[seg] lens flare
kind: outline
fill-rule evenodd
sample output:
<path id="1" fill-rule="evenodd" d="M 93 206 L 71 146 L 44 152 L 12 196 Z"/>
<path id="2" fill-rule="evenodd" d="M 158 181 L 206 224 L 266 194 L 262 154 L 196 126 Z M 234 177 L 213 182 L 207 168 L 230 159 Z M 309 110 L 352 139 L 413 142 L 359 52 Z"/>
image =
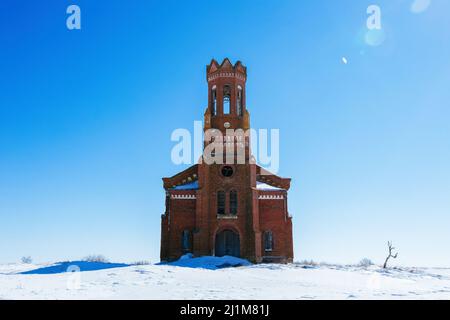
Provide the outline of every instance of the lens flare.
<path id="1" fill-rule="evenodd" d="M 368 30 L 365 35 L 365 41 L 367 45 L 374 46 L 378 46 L 382 44 L 385 40 L 386 38 L 385 33 L 382 28 L 379 30 L 375 29 L 373 30 Z"/>
<path id="2" fill-rule="evenodd" d="M 411 6 L 410 10 L 412 11 L 410 12 L 417 13 L 415 14 L 421 13 L 427 10 L 431 3 L 431 0 L 414 0 L 414 1 Z"/>

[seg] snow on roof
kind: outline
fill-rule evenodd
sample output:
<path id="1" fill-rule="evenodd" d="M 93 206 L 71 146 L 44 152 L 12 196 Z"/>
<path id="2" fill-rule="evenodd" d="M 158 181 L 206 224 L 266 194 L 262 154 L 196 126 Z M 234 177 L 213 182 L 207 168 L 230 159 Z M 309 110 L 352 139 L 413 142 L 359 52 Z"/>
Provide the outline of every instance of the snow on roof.
<path id="1" fill-rule="evenodd" d="M 274 187 L 272 186 L 262 182 L 257 182 L 257 184 L 256 188 L 259 190 L 274 191 L 279 190 L 283 190 L 285 189 Z"/>
<path id="2" fill-rule="evenodd" d="M 198 181 L 198 180 L 192 182 L 174 187 L 172 190 L 196 190 L 199 188 Z M 284 190 L 285 189 L 274 187 L 272 186 L 262 182 L 257 182 L 257 189 L 259 190 L 272 191 Z"/>
<path id="3" fill-rule="evenodd" d="M 171 189 L 174 190 L 197 190 L 199 188 L 198 181 L 198 180 L 191 182 L 186 184 L 177 186 Z"/>

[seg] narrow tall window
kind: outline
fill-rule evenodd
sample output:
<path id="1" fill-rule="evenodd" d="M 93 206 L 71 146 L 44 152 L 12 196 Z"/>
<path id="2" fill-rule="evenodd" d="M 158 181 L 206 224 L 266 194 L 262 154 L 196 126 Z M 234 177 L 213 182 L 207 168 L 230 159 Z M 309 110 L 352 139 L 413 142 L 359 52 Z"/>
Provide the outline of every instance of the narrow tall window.
<path id="1" fill-rule="evenodd" d="M 225 85 L 223 91 L 223 106 L 224 114 L 230 114 L 231 112 L 231 88 L 229 85 Z"/>
<path id="2" fill-rule="evenodd" d="M 235 215 L 237 214 L 237 203 L 238 205 L 237 196 L 237 191 L 233 190 L 230 193 L 230 214 Z"/>
<path id="3" fill-rule="evenodd" d="M 272 231 L 267 231 L 265 232 L 264 233 L 264 247 L 265 251 L 269 251 L 269 252 L 273 250 L 273 235 Z"/>
<path id="4" fill-rule="evenodd" d="M 225 213 L 225 192 L 223 191 L 219 191 L 217 194 L 217 214 L 222 215 L 226 214 Z"/>
<path id="5" fill-rule="evenodd" d="M 182 237 L 182 248 L 184 252 L 190 252 L 191 250 L 191 235 L 189 230 L 183 230 Z"/>
<path id="6" fill-rule="evenodd" d="M 211 111 L 212 115 L 215 115 L 216 111 L 217 99 L 217 95 L 216 86 L 213 86 L 212 90 L 211 91 Z"/>
<path id="7" fill-rule="evenodd" d="M 242 116 L 243 115 L 242 98 L 242 87 L 240 86 L 238 86 L 237 99 L 237 112 L 238 116 Z"/>

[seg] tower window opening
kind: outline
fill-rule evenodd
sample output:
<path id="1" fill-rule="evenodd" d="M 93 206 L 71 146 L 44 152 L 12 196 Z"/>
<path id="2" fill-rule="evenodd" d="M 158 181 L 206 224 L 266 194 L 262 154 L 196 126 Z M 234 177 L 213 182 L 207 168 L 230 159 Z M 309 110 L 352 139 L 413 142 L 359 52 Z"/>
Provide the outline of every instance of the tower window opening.
<path id="1" fill-rule="evenodd" d="M 229 85 L 225 85 L 223 91 L 223 106 L 224 114 L 230 114 L 231 112 L 231 88 Z"/>
<path id="2" fill-rule="evenodd" d="M 242 87 L 240 86 L 238 86 L 237 99 L 237 112 L 238 116 L 242 116 L 243 115 L 242 98 Z"/>
<path id="3" fill-rule="evenodd" d="M 214 86 L 211 91 L 211 111 L 212 115 L 215 115 L 216 111 L 217 99 L 217 93 L 216 86 Z"/>

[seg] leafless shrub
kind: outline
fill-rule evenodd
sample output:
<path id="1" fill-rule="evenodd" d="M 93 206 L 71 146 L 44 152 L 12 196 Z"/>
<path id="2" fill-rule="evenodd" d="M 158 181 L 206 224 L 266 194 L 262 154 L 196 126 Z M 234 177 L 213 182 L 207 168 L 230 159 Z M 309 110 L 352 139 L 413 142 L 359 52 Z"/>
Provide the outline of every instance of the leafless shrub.
<path id="1" fill-rule="evenodd" d="M 367 258 L 363 258 L 358 264 L 357 266 L 360 267 L 368 267 L 374 265 L 374 264 L 371 260 Z"/>
<path id="2" fill-rule="evenodd" d="M 150 265 L 150 262 L 148 261 L 142 260 L 144 261 L 137 261 L 130 264 L 134 266 Z"/>
<path id="3" fill-rule="evenodd" d="M 101 255 L 89 255 L 84 258 L 81 260 L 88 262 L 106 263 L 110 262 L 109 261 L 105 256 Z"/>
<path id="4" fill-rule="evenodd" d="M 24 264 L 30 264 L 32 263 L 32 259 L 31 256 L 25 256 L 21 258 L 21 262 Z"/>
<path id="5" fill-rule="evenodd" d="M 317 266 L 320 264 L 312 260 L 303 260 L 299 262 L 300 265 L 313 266 Z"/>

